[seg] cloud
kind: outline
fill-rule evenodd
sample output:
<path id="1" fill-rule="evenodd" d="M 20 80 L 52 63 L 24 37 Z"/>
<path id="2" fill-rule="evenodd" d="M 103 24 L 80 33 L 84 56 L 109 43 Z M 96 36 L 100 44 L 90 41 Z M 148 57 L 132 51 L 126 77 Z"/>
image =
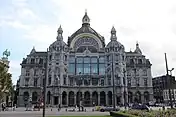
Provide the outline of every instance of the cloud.
<path id="1" fill-rule="evenodd" d="M 46 44 L 54 42 L 56 40 L 57 32 L 57 28 L 52 27 L 48 25 L 39 24 L 39 25 L 34 26 L 27 32 L 26 33 L 24 36 L 24 38 L 35 42 L 36 43 Z"/>
<path id="2" fill-rule="evenodd" d="M 29 25 L 22 24 L 22 22 L 16 21 L 1 21 L 0 24 L 1 28 L 3 26 L 8 26 L 12 27 L 16 29 L 23 29 L 28 30 L 30 28 Z"/>
<path id="3" fill-rule="evenodd" d="M 21 61 L 19 61 L 11 60 L 9 64 L 10 68 L 9 67 L 9 71 L 12 75 L 12 80 L 15 85 L 16 83 L 16 81 L 19 77 L 21 72 L 20 69 L 21 71 L 21 66 L 20 65 Z"/>
<path id="4" fill-rule="evenodd" d="M 175 45 L 176 33 L 176 22 L 175 24 L 176 16 L 176 1 L 172 0 L 168 1 L 150 0 L 146 1 L 136 0 L 131 1 L 131 0 L 92 0 L 75 0 L 77 1 L 69 0 L 62 0 L 40 1 L 40 0 L 36 3 L 30 1 L 24 0 L 12 0 L 12 4 L 6 7 L 7 11 L 5 9 L 3 14 L 0 14 L 0 27 L 10 26 L 21 32 L 20 35 L 23 39 L 31 42 L 35 46 L 37 50 L 45 51 L 48 46 L 56 40 L 57 33 L 57 29 L 61 23 L 62 24 L 64 41 L 67 42 L 68 37 L 78 29 L 81 27 L 82 19 L 86 8 L 91 21 L 90 26 L 103 36 L 105 37 L 106 45 L 110 40 L 110 32 L 113 25 L 115 26 L 117 33 L 118 39 L 125 47 L 126 51 L 130 51 L 130 47 L 133 51 L 135 48 L 136 41 L 138 41 L 141 49 L 146 58 L 149 58 L 152 64 L 152 71 L 153 76 L 165 74 L 165 70 L 164 53 L 166 52 L 168 56 L 168 63 L 170 68 L 176 66 L 176 49 Z M 16 73 L 20 71 L 20 67 L 16 68 L 12 67 L 12 72 Z M 25 56 L 19 55 L 22 59 Z M 12 62 L 14 67 L 15 62 Z M 23 52 L 27 55 L 29 53 Z M 20 63 L 18 61 L 16 64 Z M 38 3 L 39 5 L 35 5 Z"/>

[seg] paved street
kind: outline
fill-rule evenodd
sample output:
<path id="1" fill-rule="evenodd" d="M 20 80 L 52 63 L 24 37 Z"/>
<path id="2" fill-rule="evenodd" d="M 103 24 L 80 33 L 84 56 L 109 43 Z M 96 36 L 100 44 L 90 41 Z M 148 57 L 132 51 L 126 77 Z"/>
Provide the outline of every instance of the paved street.
<path id="1" fill-rule="evenodd" d="M 93 107 L 92 109 L 92 107 L 89 107 L 85 109 L 88 111 L 84 112 L 67 112 L 66 113 L 65 108 L 62 108 L 60 112 L 57 111 L 57 108 L 53 108 L 51 112 L 51 109 L 46 109 L 46 116 L 52 116 L 67 115 L 76 115 L 74 116 L 79 115 L 109 115 L 109 112 L 100 112 L 96 111 L 92 112 Z M 42 109 L 39 111 L 25 111 L 25 108 L 18 108 L 14 111 L 11 111 L 9 108 L 9 111 L 1 112 L 0 113 L 0 117 L 41 117 L 42 115 Z M 163 109 L 160 107 L 152 107 L 153 110 L 159 110 L 159 108 Z M 124 108 L 121 108 L 121 110 L 124 110 Z M 168 108 L 167 106 L 166 109 Z"/>
<path id="2" fill-rule="evenodd" d="M 88 110 L 85 112 L 66 112 L 64 108 L 59 112 L 58 112 L 56 108 L 53 108 L 52 111 L 50 109 L 46 109 L 46 116 L 52 116 L 67 115 L 76 115 L 74 116 L 79 115 L 109 115 L 109 112 L 98 112 L 96 111 L 92 112 L 92 108 L 85 108 Z M 42 108 L 41 111 L 23 111 L 26 109 L 22 108 L 17 108 L 16 111 L 11 111 L 11 110 L 3 112 L 0 112 L 0 117 L 41 117 L 42 115 Z"/>

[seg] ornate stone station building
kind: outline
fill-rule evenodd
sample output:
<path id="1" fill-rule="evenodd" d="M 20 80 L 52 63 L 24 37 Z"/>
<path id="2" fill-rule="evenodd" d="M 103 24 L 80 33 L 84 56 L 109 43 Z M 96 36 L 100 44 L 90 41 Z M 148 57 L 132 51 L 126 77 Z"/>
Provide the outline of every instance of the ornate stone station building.
<path id="1" fill-rule="evenodd" d="M 90 20 L 86 12 L 82 20 L 82 27 L 70 36 L 68 38 L 68 42 L 66 43 L 63 41 L 62 30 L 61 26 L 58 28 L 56 41 L 51 44 L 46 52 L 37 52 L 34 47 L 28 56 L 24 58 L 21 64 L 21 74 L 19 79 L 20 81 L 18 101 L 18 106 L 23 106 L 30 100 L 34 102 L 38 101 L 42 98 L 43 84 L 44 74 L 47 73 L 46 84 L 46 104 L 57 106 L 59 103 L 62 106 L 72 106 L 80 103 L 80 99 L 84 106 L 101 105 L 112 105 L 113 101 L 113 93 L 115 96 L 115 104 L 124 104 L 125 100 L 129 103 L 136 102 L 147 102 L 153 99 L 152 81 L 151 70 L 151 64 L 149 60 L 145 58 L 140 49 L 137 42 L 135 51 L 125 52 L 124 46 L 117 40 L 116 31 L 114 27 L 112 27 L 110 41 L 106 46 L 104 37 L 97 33 L 94 29 L 90 27 Z M 47 67 L 44 67 L 46 63 L 47 63 Z M 113 86 L 114 88 L 114 94 L 113 91 Z"/>

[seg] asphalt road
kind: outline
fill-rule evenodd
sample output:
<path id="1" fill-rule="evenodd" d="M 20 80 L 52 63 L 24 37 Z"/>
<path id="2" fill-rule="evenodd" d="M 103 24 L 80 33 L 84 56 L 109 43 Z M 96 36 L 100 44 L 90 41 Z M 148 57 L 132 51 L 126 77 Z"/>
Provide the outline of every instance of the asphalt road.
<path id="1" fill-rule="evenodd" d="M 51 112 L 51 109 L 46 109 L 46 117 L 49 116 L 56 116 L 63 115 L 72 116 L 70 115 L 74 116 L 72 115 L 76 116 L 77 114 L 77 116 L 82 115 L 88 116 L 89 115 L 109 115 L 109 112 L 100 112 L 96 111 L 92 112 L 93 107 L 86 108 L 87 111 L 85 112 L 66 112 L 64 107 L 63 109 L 62 107 L 61 111 L 59 111 L 58 113 L 57 108 L 53 108 Z M 42 109 L 39 111 L 25 111 L 25 108 L 18 108 L 14 111 L 13 111 L 9 109 L 9 111 L 2 112 L 2 110 L 0 113 L 0 117 L 42 117 Z M 159 110 L 159 108 L 163 109 L 160 107 L 152 107 L 153 110 Z M 124 108 L 121 108 L 121 110 L 124 110 Z"/>
<path id="2" fill-rule="evenodd" d="M 91 108 L 87 108 L 87 112 L 66 112 L 65 109 L 62 109 L 62 110 L 58 112 L 56 108 L 53 108 L 52 111 L 50 109 L 46 109 L 46 117 L 49 116 L 54 116 L 65 115 L 69 116 L 84 115 L 86 116 L 91 115 L 109 115 L 109 112 L 102 112 L 94 111 L 93 113 Z M 42 117 L 42 108 L 41 111 L 25 111 L 24 107 L 23 109 L 21 108 L 22 109 L 18 109 L 15 111 L 11 111 L 11 110 L 3 112 L 1 110 L 0 115 L 0 117 Z"/>

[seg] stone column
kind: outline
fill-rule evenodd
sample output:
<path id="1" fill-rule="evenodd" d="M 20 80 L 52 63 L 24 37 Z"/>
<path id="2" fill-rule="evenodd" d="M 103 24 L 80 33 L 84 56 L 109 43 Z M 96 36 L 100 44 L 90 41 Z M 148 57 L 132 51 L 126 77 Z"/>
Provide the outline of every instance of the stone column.
<path id="1" fill-rule="evenodd" d="M 82 92 L 82 96 L 81 105 L 85 106 L 84 105 L 84 92 Z"/>
<path id="2" fill-rule="evenodd" d="M 153 101 L 153 94 L 149 94 L 149 101 Z M 175 95 L 174 94 L 174 96 L 175 96 Z"/>
<path id="3" fill-rule="evenodd" d="M 124 93 L 122 91 L 121 95 L 121 99 L 119 100 L 121 100 L 121 104 L 125 105 L 124 104 Z"/>
<path id="4" fill-rule="evenodd" d="M 76 103 L 76 94 L 74 94 L 74 106 Z"/>
<path id="5" fill-rule="evenodd" d="M 134 91 L 132 97 L 132 102 L 136 101 L 135 100 L 136 95 Z"/>
<path id="6" fill-rule="evenodd" d="M 59 99 L 60 97 L 59 101 L 61 101 L 59 103 L 62 107 L 62 94 L 60 94 Z"/>
<path id="7" fill-rule="evenodd" d="M 141 91 L 141 101 L 142 103 L 146 101 L 144 97 L 144 95 Z"/>
<path id="8" fill-rule="evenodd" d="M 98 104 L 100 107 L 100 92 L 98 92 Z"/>
<path id="9" fill-rule="evenodd" d="M 68 96 L 69 93 L 67 91 L 66 100 L 66 104 L 68 107 L 69 103 L 69 101 L 68 103 L 69 99 L 69 94 Z"/>
<path id="10" fill-rule="evenodd" d="M 50 98 L 51 100 L 50 105 L 53 106 L 54 104 L 54 96 L 52 94 Z"/>
<path id="11" fill-rule="evenodd" d="M 106 106 L 109 106 L 109 102 L 108 93 L 106 95 Z"/>
<path id="12" fill-rule="evenodd" d="M 93 102 L 92 104 L 92 93 L 90 93 L 90 104 L 92 107 Z"/>

